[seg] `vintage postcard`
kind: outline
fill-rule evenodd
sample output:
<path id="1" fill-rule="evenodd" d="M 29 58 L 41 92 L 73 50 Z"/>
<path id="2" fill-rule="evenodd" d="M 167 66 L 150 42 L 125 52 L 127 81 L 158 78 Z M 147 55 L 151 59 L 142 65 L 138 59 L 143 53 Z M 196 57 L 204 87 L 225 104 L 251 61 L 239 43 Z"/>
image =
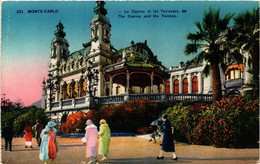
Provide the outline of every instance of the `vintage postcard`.
<path id="1" fill-rule="evenodd" d="M 186 163 L 195 162 L 218 163 L 216 162 L 231 163 L 241 162 L 250 163 L 256 163 L 259 157 L 258 148 L 236 149 L 229 149 L 241 147 L 239 138 L 234 139 L 238 145 L 230 141 L 236 133 L 232 131 L 237 127 L 227 123 L 232 115 L 226 115 L 223 119 L 214 115 L 211 121 L 199 119 L 195 120 L 194 131 L 188 133 L 187 129 L 192 128 L 193 123 L 184 116 L 179 117 L 178 122 L 175 116 L 181 113 L 173 112 L 177 102 L 189 103 L 192 107 L 191 111 L 208 109 L 211 107 L 193 105 L 197 102 L 216 104 L 223 97 L 230 99 L 237 96 L 243 98 L 236 100 L 238 105 L 246 100 L 251 103 L 250 109 L 258 108 L 254 100 L 258 93 L 248 91 L 257 91 L 259 80 L 255 81 L 254 71 L 259 69 L 259 59 L 255 52 L 259 52 L 259 36 L 254 38 L 259 32 L 259 1 L 253 1 L 1 1 L 1 101 L 2 131 L 5 124 L 11 122 L 14 132 L 12 155 L 7 150 L 6 143 L 2 137 L 1 162 L 10 164 L 31 163 L 45 163 L 39 155 L 41 146 L 33 137 L 31 149 L 24 147 L 24 123 L 34 124 L 40 118 L 45 125 L 49 120 L 56 124 L 59 146 L 56 163 L 85 163 L 89 162 L 95 163 L 94 156 L 102 163 L 172 163 L 177 162 Z M 81 112 L 85 112 L 84 119 L 91 118 L 99 131 L 103 123 L 100 119 L 105 118 L 111 130 L 111 137 L 109 154 L 92 155 L 90 150 L 85 158 L 86 146 L 80 141 L 85 132 L 85 121 L 83 126 L 76 126 L 74 122 L 79 115 L 69 124 L 70 115 Z M 163 124 L 169 120 L 172 127 L 176 126 L 175 150 L 165 148 L 163 137 L 157 139 L 156 143 L 150 142 L 152 131 L 146 130 L 151 126 L 160 126 L 158 122 L 152 122 L 166 112 L 168 116 Z M 200 134 L 205 131 L 204 126 L 215 131 L 213 138 L 218 134 L 226 136 L 213 142 L 203 138 Z M 33 107 L 44 109 L 45 117 L 39 114 L 25 115 L 26 110 L 37 110 Z M 224 131 L 217 131 L 214 122 L 216 118 L 219 126 L 225 123 Z M 246 21 L 249 28 L 245 30 L 241 28 L 240 23 Z M 125 104 L 120 106 L 123 112 L 117 112 L 118 108 L 113 109 L 114 104 Z M 153 103 L 164 103 L 164 106 L 149 105 Z M 254 129 L 256 124 L 246 124 Z M 242 33 L 251 29 L 253 33 Z M 6 115 L 10 112 L 17 112 L 14 114 Z M 186 120 L 185 124 L 179 120 Z M 248 98 L 248 93 L 253 98 Z M 146 109 L 148 104 L 150 110 Z M 68 138 L 64 137 L 66 133 Z"/>

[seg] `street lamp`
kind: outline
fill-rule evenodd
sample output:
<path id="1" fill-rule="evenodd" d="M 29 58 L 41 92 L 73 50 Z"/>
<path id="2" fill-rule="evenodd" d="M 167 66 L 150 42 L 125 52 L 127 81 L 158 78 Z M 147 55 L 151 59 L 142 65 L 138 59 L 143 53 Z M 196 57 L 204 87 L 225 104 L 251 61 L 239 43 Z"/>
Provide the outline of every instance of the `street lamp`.
<path id="1" fill-rule="evenodd" d="M 92 69 L 93 67 L 93 63 L 90 61 L 88 61 L 89 65 L 87 67 L 87 72 L 86 76 L 88 81 L 88 88 L 87 92 L 89 93 L 89 96 L 92 96 L 92 92 L 97 90 L 96 89 L 96 87 L 94 90 L 94 86 L 98 85 L 98 79 L 99 81 L 98 77 L 99 71 L 96 69 Z"/>

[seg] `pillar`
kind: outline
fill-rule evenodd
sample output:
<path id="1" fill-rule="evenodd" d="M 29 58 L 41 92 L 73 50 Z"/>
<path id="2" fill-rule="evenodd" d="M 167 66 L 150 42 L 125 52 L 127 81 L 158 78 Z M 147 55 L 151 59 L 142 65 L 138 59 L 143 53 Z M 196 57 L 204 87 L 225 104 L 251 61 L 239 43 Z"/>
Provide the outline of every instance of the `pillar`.
<path id="1" fill-rule="evenodd" d="M 126 77 L 127 83 L 126 90 L 127 94 L 129 94 L 130 80 L 130 75 L 128 70 L 127 69 L 127 73 Z"/>
<path id="2" fill-rule="evenodd" d="M 203 87 L 202 74 L 200 71 L 198 74 L 198 93 L 201 94 L 202 94 L 202 93 L 203 89 L 202 91 Z"/>
<path id="3" fill-rule="evenodd" d="M 109 91 L 109 95 L 112 96 L 113 83 L 113 79 L 114 78 L 110 77 L 110 82 Z"/>
<path id="4" fill-rule="evenodd" d="M 178 79 L 179 81 L 179 94 L 182 94 L 183 92 L 183 83 L 182 79 L 183 75 L 181 75 L 181 77 L 180 75 Z"/>
<path id="5" fill-rule="evenodd" d="M 170 94 L 173 94 L 173 78 L 174 77 L 170 76 L 170 81 L 169 79 L 170 83 Z"/>
<path id="6" fill-rule="evenodd" d="M 192 92 L 192 77 L 190 73 L 187 77 L 188 79 L 188 93 L 191 94 Z"/>

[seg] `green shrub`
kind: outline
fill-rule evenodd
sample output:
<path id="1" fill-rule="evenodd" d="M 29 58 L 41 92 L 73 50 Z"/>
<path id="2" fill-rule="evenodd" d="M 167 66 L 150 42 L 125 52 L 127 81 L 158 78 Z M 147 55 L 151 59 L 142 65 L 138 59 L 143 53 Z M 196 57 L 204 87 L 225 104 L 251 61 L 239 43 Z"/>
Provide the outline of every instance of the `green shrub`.
<path id="1" fill-rule="evenodd" d="M 166 112 L 169 116 L 169 119 L 174 129 L 176 139 L 182 141 L 186 141 L 189 143 L 193 144 L 212 145 L 218 147 L 244 147 L 252 144 L 257 142 L 259 135 L 259 123 L 259 111 L 258 102 L 246 102 L 243 98 L 237 97 L 232 99 L 224 98 L 215 105 L 210 105 L 198 103 L 194 103 L 193 105 L 188 105 L 186 106 L 181 103 L 178 104 L 173 107 L 167 109 Z"/>
<path id="2" fill-rule="evenodd" d="M 95 125 L 99 125 L 99 119 L 105 119 L 109 125 L 112 132 L 130 132 L 135 133 L 138 128 L 143 127 L 149 127 L 151 122 L 158 118 L 162 111 L 166 108 L 164 104 L 154 103 L 151 100 L 142 99 L 136 100 L 125 102 L 121 104 L 105 106 L 101 107 L 100 109 L 96 111 L 92 110 L 85 114 L 77 112 L 77 113 L 69 115 L 66 122 L 62 124 L 61 128 L 63 133 L 75 132 L 79 128 L 81 132 L 85 129 L 79 126 L 83 125 L 86 126 L 85 123 L 86 119 L 91 119 Z M 150 132 L 145 130 L 144 130 L 141 132 Z"/>

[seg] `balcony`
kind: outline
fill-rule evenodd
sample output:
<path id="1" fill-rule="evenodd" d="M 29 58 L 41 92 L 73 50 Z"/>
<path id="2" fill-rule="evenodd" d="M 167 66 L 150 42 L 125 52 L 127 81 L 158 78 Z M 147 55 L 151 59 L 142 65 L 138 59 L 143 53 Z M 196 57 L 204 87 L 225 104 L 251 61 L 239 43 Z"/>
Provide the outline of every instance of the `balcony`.
<path id="1" fill-rule="evenodd" d="M 226 81 L 225 80 L 225 85 L 227 89 L 234 88 L 239 88 L 243 86 L 243 79 L 239 78 L 240 79 L 230 79 Z"/>

